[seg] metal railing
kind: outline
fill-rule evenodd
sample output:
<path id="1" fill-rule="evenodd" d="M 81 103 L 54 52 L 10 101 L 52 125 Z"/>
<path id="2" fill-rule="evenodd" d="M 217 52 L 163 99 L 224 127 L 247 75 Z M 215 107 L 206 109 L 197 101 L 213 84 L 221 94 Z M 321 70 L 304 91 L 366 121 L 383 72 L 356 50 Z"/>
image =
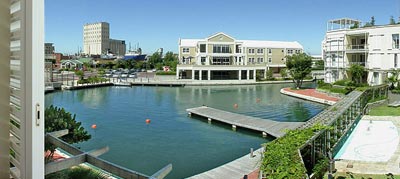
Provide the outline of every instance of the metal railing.
<path id="1" fill-rule="evenodd" d="M 52 173 L 78 165 L 83 163 L 87 163 L 99 168 L 105 171 L 115 175 L 123 178 L 148 179 L 162 179 L 169 174 L 172 169 L 172 164 L 169 164 L 152 175 L 150 176 L 137 172 L 115 164 L 107 161 L 97 157 L 105 153 L 109 150 L 109 147 L 105 147 L 97 150 L 93 150 L 88 152 L 85 152 L 77 148 L 58 138 L 64 135 L 68 134 L 68 130 L 63 130 L 46 134 L 46 141 L 60 148 L 68 153 L 73 155 L 72 157 L 59 161 L 50 162 L 45 165 L 45 175 Z"/>

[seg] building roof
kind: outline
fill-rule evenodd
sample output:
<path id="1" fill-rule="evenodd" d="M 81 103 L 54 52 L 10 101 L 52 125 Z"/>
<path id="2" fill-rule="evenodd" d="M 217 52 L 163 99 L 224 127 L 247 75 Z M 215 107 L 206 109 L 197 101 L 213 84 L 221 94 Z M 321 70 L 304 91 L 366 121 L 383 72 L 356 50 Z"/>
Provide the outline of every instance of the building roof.
<path id="1" fill-rule="evenodd" d="M 61 60 L 61 64 L 69 63 L 78 64 L 84 64 L 78 60 Z"/>
<path id="2" fill-rule="evenodd" d="M 241 43 L 246 47 L 253 47 L 258 48 L 256 47 L 263 48 L 261 47 L 276 48 L 300 48 L 302 49 L 303 47 L 299 42 L 295 41 L 290 41 L 292 42 L 286 41 L 272 41 L 252 40 L 235 40 L 236 42 Z M 225 34 L 225 33 L 220 32 L 204 39 L 180 39 L 179 44 L 182 47 L 196 47 L 199 41 L 200 42 L 205 42 L 209 39 L 218 35 L 222 34 L 230 38 L 235 39 L 231 37 Z"/>
<path id="3" fill-rule="evenodd" d="M 180 39 L 180 46 L 189 47 L 194 47 L 198 45 L 196 44 L 200 41 L 205 41 L 205 39 Z"/>
<path id="4" fill-rule="evenodd" d="M 301 48 L 302 50 L 303 46 L 301 44 L 296 41 L 291 42 L 285 41 L 267 41 L 249 40 L 238 40 L 238 42 L 242 42 L 244 47 L 260 47 L 277 48 Z"/>

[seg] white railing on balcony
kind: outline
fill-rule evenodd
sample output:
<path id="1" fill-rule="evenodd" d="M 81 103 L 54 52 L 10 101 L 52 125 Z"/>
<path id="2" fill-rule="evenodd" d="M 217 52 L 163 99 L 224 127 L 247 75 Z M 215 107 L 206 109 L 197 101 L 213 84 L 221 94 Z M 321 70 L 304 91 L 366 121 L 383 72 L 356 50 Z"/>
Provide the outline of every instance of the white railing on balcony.
<path id="1" fill-rule="evenodd" d="M 354 45 L 347 45 L 347 50 L 368 50 L 368 46 L 365 44 L 358 44 Z"/>

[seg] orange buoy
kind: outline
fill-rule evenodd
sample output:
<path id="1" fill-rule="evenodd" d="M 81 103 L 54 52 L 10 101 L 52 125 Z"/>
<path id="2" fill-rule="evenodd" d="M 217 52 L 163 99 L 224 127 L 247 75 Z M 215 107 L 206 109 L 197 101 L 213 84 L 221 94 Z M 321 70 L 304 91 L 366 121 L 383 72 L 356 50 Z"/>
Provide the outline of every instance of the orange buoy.
<path id="1" fill-rule="evenodd" d="M 149 119 L 147 119 L 145 120 L 146 124 L 148 124 L 152 121 Z"/>
<path id="2" fill-rule="evenodd" d="M 256 101 L 258 103 L 262 100 L 259 98 L 257 98 Z"/>
<path id="3" fill-rule="evenodd" d="M 91 127 L 92 129 L 96 129 L 97 127 L 96 123 L 95 125 L 94 123 Z"/>
<path id="4" fill-rule="evenodd" d="M 234 104 L 233 108 L 234 106 L 234 108 L 238 108 L 238 104 Z"/>

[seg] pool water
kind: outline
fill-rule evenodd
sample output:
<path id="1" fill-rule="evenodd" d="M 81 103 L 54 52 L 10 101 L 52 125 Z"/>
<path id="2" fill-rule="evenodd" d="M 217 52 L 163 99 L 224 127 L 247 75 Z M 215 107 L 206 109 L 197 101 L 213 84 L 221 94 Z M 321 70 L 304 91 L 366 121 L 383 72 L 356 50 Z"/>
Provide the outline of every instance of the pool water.
<path id="1" fill-rule="evenodd" d="M 289 85 L 281 84 L 269 85 L 190 87 L 107 87 L 50 93 L 46 95 L 46 106 L 53 105 L 64 108 L 68 111 L 77 115 L 77 120 L 82 122 L 83 127 L 92 135 L 92 139 L 75 145 L 86 151 L 100 148 L 106 146 L 110 146 L 110 151 L 100 157 L 104 159 L 144 174 L 151 175 L 171 162 L 174 168 L 167 178 L 185 178 L 211 169 L 249 153 L 250 148 L 258 149 L 264 143 L 271 141 L 271 138 L 262 138 L 261 134 L 238 129 L 235 133 L 228 125 L 216 124 L 208 124 L 205 120 L 188 118 L 185 109 L 205 105 L 219 109 L 266 119 L 281 121 L 305 121 L 317 114 L 324 109 L 323 105 L 279 94 L 280 89 Z M 91 128 L 91 124 L 97 124 L 96 130 Z M 146 124 L 145 119 L 151 119 L 151 124 Z M 234 108 L 233 104 L 238 104 L 238 108 Z"/>

